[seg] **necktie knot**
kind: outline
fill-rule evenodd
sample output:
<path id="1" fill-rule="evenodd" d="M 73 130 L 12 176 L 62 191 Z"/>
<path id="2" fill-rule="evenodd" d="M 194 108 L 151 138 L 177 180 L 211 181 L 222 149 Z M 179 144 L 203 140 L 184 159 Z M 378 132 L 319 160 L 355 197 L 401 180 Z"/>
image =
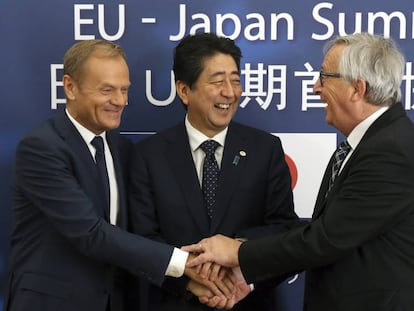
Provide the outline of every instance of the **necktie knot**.
<path id="1" fill-rule="evenodd" d="M 342 163 L 351 149 L 351 147 L 347 141 L 348 140 L 344 140 L 338 147 L 336 151 L 335 150 L 334 161 L 334 170 L 336 174 L 335 173 L 334 179 L 338 173 Z"/>
<path id="2" fill-rule="evenodd" d="M 339 146 L 337 152 L 338 154 L 342 154 L 340 155 L 345 158 L 348 153 L 351 149 L 351 147 L 347 140 L 344 140 Z"/>
<path id="3" fill-rule="evenodd" d="M 204 151 L 207 156 L 211 155 L 215 153 L 215 151 L 219 145 L 219 143 L 213 140 L 205 140 L 200 146 L 200 148 Z"/>
<path id="4" fill-rule="evenodd" d="M 95 148 L 97 153 L 104 153 L 104 144 L 103 140 L 101 136 L 96 136 L 92 139 L 91 143 L 94 147 Z"/>

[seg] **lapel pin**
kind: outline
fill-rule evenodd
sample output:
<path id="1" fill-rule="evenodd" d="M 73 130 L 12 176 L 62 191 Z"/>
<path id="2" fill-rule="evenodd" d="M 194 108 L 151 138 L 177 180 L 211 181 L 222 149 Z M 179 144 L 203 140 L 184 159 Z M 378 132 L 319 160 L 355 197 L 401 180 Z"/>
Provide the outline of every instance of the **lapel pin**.
<path id="1" fill-rule="evenodd" d="M 235 156 L 232 163 L 233 165 L 237 166 L 238 163 L 240 159 L 241 158 L 237 155 L 235 155 Z"/>
<path id="2" fill-rule="evenodd" d="M 237 166 L 239 162 L 240 158 L 240 157 L 244 157 L 248 154 L 243 150 L 241 150 L 240 152 L 239 150 L 239 155 L 235 155 L 235 156 L 232 163 L 233 165 Z"/>

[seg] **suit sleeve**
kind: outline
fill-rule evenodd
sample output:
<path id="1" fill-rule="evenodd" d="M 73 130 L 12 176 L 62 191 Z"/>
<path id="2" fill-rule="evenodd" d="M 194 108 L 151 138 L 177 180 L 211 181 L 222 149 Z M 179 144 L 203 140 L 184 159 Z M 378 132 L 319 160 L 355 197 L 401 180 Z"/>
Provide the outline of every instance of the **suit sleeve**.
<path id="1" fill-rule="evenodd" d="M 402 239 L 411 240 L 408 236 L 404 237 L 404 232 L 400 229 L 404 220 L 409 218 L 413 202 L 412 183 L 414 179 L 413 156 L 414 151 L 406 152 L 413 147 L 404 146 L 407 142 L 394 137 L 359 146 L 360 150 L 356 151 L 347 163 L 337 181 L 339 185 L 333 188 L 334 193 L 329 195 L 322 213 L 310 223 L 291 230 L 279 236 L 273 236 L 243 243 L 239 251 L 239 260 L 242 271 L 248 282 L 255 282 L 268 279 L 288 272 L 314 268 L 332 263 L 354 252 L 359 248 L 370 246 L 375 248 L 380 238 L 391 232 L 400 235 Z"/>
<path id="2" fill-rule="evenodd" d="M 16 158 L 16 183 L 27 200 L 32 203 L 37 211 L 45 216 L 53 227 L 81 253 L 100 261 L 116 265 L 125 269 L 136 275 L 144 276 L 152 282 L 159 284 L 163 282 L 165 273 L 173 248 L 127 232 L 108 223 L 97 215 L 96 208 L 81 186 L 79 180 L 80 170 L 74 167 L 80 162 L 73 160 L 78 156 L 65 144 L 59 139 L 52 137 L 48 140 L 36 136 L 22 140 L 17 149 Z"/>

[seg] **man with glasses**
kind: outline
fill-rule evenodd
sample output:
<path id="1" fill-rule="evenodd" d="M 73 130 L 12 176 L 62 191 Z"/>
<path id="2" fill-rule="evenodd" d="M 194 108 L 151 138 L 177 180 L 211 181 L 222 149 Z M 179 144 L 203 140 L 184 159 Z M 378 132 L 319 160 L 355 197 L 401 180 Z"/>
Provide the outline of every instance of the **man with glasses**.
<path id="1" fill-rule="evenodd" d="M 314 91 L 326 105 L 326 122 L 342 132 L 347 138 L 341 149 L 331 159 L 321 184 L 311 223 L 299 226 L 286 233 L 243 243 L 219 235 L 185 248 L 190 251 L 203 253 L 189 264 L 190 266 L 212 261 L 227 266 L 239 266 L 247 282 L 255 283 L 295 271 L 306 270 L 304 311 L 379 311 L 412 310 L 414 303 L 413 287 L 414 271 L 414 126 L 402 107 L 400 89 L 405 63 L 403 56 L 392 40 L 379 36 L 363 33 L 336 38 L 327 45 L 319 81 L 314 85 Z"/>

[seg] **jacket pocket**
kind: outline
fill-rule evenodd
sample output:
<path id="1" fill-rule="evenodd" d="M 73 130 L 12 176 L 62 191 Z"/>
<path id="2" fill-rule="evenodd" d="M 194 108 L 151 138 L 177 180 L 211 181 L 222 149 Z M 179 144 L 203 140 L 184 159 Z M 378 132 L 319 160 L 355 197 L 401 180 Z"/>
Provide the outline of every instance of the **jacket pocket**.
<path id="1" fill-rule="evenodd" d="M 18 288 L 21 290 L 29 290 L 40 293 L 60 298 L 65 299 L 69 298 L 72 291 L 71 286 L 67 283 L 47 276 L 31 273 L 24 273 L 19 283 Z"/>

